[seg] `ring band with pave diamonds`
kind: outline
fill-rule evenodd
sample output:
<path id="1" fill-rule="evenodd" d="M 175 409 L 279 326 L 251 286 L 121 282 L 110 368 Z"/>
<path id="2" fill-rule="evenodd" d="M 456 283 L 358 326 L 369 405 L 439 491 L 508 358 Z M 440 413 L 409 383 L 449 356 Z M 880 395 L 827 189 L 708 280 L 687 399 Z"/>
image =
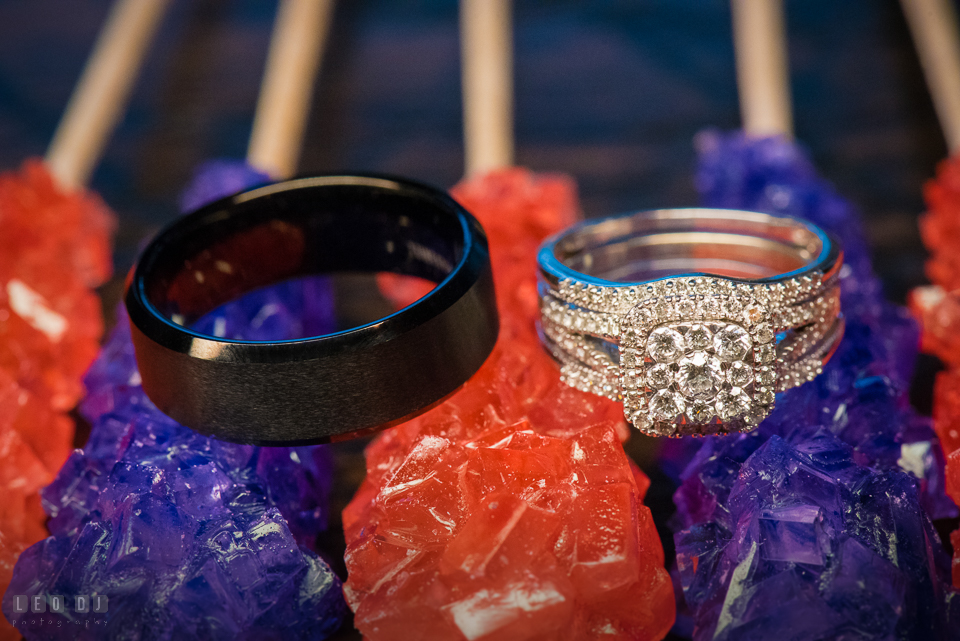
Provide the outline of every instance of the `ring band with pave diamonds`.
<path id="1" fill-rule="evenodd" d="M 704 435 L 752 430 L 772 411 L 777 393 L 816 378 L 839 344 L 845 326 L 840 311 L 839 278 L 843 254 L 837 241 L 811 223 L 787 216 L 735 210 L 707 209 L 671 209 L 640 212 L 581 223 L 546 240 L 538 252 L 542 343 L 560 365 L 562 380 L 573 387 L 622 402 L 626 419 L 642 432 L 654 436 Z"/>
<path id="2" fill-rule="evenodd" d="M 476 372 L 493 349 L 499 328 L 487 240 L 480 223 L 443 191 L 407 180 L 380 176 L 348 175 L 299 178 L 247 191 L 206 206 L 172 223 L 149 244 L 131 276 L 125 299 L 144 391 L 161 411 L 198 432 L 234 442 L 270 445 L 325 442 L 409 419 L 444 399 Z M 305 275 L 341 272 L 389 272 L 418 276 L 437 283 L 436 287 L 413 304 L 373 322 L 330 334 L 276 342 L 231 340 L 197 332 L 189 328 L 202 315 L 251 290 Z"/>

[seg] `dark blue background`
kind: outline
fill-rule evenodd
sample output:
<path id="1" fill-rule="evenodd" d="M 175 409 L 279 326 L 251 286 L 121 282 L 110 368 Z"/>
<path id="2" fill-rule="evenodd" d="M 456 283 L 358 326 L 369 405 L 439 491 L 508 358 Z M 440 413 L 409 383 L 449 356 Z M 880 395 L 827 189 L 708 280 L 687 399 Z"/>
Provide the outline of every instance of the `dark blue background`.
<path id="1" fill-rule="evenodd" d="M 536 169 L 565 171 L 577 177 L 588 216 L 639 208 L 692 204 L 693 133 L 706 126 L 736 127 L 739 121 L 728 3 L 724 0 L 517 0 L 515 5 L 516 75 L 516 128 L 519 163 Z M 797 138 L 810 147 L 821 172 L 864 209 L 881 272 L 892 297 L 901 300 L 908 287 L 922 280 L 922 252 L 914 222 L 922 206 L 920 187 L 946 152 L 898 4 L 895 0 L 791 0 L 787 2 Z M 198 162 L 209 157 L 244 155 L 276 4 L 262 0 L 175 0 L 138 82 L 129 109 L 111 141 L 91 184 L 118 212 L 122 221 L 116 258 L 121 272 L 131 263 L 137 240 L 175 215 L 176 196 Z M 303 172 L 345 169 L 394 172 L 449 187 L 462 173 L 461 117 L 457 9 L 455 0 L 341 0 L 317 89 L 301 166 Z M 25 156 L 43 154 L 110 4 L 105 0 L 0 0 L 0 168 L 15 168 Z"/>

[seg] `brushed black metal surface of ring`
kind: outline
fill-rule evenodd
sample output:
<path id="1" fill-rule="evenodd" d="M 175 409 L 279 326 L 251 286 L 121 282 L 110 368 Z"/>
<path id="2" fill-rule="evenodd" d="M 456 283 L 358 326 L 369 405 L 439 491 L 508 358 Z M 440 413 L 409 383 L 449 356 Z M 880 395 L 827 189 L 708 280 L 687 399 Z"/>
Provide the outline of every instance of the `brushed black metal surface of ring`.
<path id="1" fill-rule="evenodd" d="M 319 443 L 402 422 L 428 409 L 456 390 L 480 367 L 496 343 L 499 327 L 486 235 L 477 220 L 445 193 L 420 183 L 384 176 L 354 175 L 299 178 L 244 192 L 203 207 L 168 226 L 147 246 L 130 278 L 125 297 L 144 391 L 163 413 L 198 432 L 228 441 L 266 445 Z M 295 277 L 341 271 L 392 272 L 422 277 L 439 283 L 426 297 L 380 320 L 340 332 L 297 340 L 270 342 L 229 340 L 199 333 L 188 328 L 200 316 L 251 290 Z"/>

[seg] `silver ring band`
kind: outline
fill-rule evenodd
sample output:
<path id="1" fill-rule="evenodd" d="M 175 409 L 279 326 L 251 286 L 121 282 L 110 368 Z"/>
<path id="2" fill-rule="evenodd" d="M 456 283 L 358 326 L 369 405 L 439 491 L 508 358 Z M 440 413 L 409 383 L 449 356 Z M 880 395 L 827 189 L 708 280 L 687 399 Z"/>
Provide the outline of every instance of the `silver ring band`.
<path id="1" fill-rule="evenodd" d="M 750 431 L 774 408 L 775 394 L 813 379 L 832 355 L 843 334 L 838 275 L 843 263 L 839 243 L 813 224 L 795 218 L 748 211 L 712 209 L 673 209 L 640 212 L 581 223 L 546 240 L 538 252 L 542 343 L 560 366 L 562 379 L 573 387 L 623 402 L 626 418 L 640 431 L 655 436 L 677 436 Z"/>

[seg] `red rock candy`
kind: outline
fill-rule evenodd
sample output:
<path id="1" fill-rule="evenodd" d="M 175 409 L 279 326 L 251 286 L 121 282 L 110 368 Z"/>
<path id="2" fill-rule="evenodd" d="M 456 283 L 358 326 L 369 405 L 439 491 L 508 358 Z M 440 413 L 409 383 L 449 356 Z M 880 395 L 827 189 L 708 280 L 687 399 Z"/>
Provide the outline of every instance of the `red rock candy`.
<path id="1" fill-rule="evenodd" d="M 97 197 L 86 192 L 68 193 L 59 190 L 41 161 L 30 160 L 17 172 L 0 173 L 0 496 L 0 593 L 6 590 L 16 558 L 23 549 L 46 536 L 45 518 L 37 491 L 50 482 L 71 451 L 74 427 L 65 412 L 74 406 L 83 392 L 81 376 L 95 357 L 103 327 L 99 299 L 91 289 L 105 281 L 111 273 L 110 238 L 115 224 L 112 215 Z M 0 640 L 21 637 L 6 621 L 0 621 Z"/>
<path id="2" fill-rule="evenodd" d="M 925 185 L 924 196 L 929 211 L 920 218 L 920 230 L 924 243 L 930 251 L 931 256 L 927 264 L 927 274 L 932 282 L 949 290 L 960 287 L 960 255 L 957 251 L 960 246 L 960 179 L 960 157 L 951 157 L 938 164 L 936 178 Z"/>
<path id="3" fill-rule="evenodd" d="M 960 365 L 960 291 L 947 291 L 938 285 L 915 287 L 908 295 L 908 306 L 921 325 L 921 350 L 935 355 L 945 362 L 955 366 Z"/>
<path id="4" fill-rule="evenodd" d="M 487 175 L 458 186 L 453 194 L 482 221 L 489 235 L 502 325 L 498 346 L 479 372 L 443 405 L 412 421 L 382 433 L 367 449 L 367 477 L 343 514 L 349 575 L 344 591 L 355 614 L 355 624 L 371 641 L 399 639 L 661 639 L 674 621 L 674 598 L 659 539 L 642 498 L 650 482 L 625 454 L 619 441 L 627 435 L 619 405 L 560 384 L 558 370 L 538 345 L 534 322 L 537 312 L 535 251 L 543 237 L 573 222 L 577 209 L 571 181 L 513 169 Z M 412 289 L 394 299 L 401 303 L 423 293 Z"/>
<path id="5" fill-rule="evenodd" d="M 98 196 L 88 191 L 68 192 L 57 187 L 52 176 L 40 159 L 26 160 L 20 171 L 0 173 L 0 210 L 5 233 L 0 242 L 5 254 L 13 248 L 23 260 L 35 255 L 43 262 L 60 264 L 70 270 L 88 287 L 95 287 L 106 281 L 112 275 L 111 237 L 116 225 L 114 216 Z"/>
<path id="6" fill-rule="evenodd" d="M 945 292 L 940 286 L 926 286 L 916 288 L 909 294 L 909 307 L 922 324 L 922 351 L 934 354 L 954 369 L 938 373 L 935 380 L 933 410 L 934 426 L 946 455 L 960 447 L 960 369 L 956 369 L 960 364 L 960 290 Z"/>
<path id="7" fill-rule="evenodd" d="M 70 453 L 74 426 L 67 417 L 53 411 L 42 401 L 21 387 L 4 371 L 0 369 L 0 492 L 4 498 L 0 502 L 0 589 L 5 590 L 11 579 L 16 558 L 31 544 L 46 537 L 45 516 L 40 503 L 39 490 L 52 481 L 57 471 Z M 0 639 L 17 639 L 20 635 L 4 620 L 0 620 Z"/>
<path id="8" fill-rule="evenodd" d="M 50 401 L 53 407 L 63 410 L 72 408 L 83 393 L 80 377 L 95 356 L 102 327 L 99 299 L 91 289 L 106 280 L 111 271 L 110 238 L 114 224 L 110 213 L 99 198 L 86 192 L 68 193 L 59 190 L 40 161 L 27 161 L 21 171 L 0 174 L 0 334 L 0 367 L 11 373 L 21 386 Z"/>
<path id="9" fill-rule="evenodd" d="M 952 369 L 948 372 L 938 374 L 935 385 L 933 414 L 935 427 L 946 455 L 946 490 L 953 500 L 960 505 L 960 156 L 953 156 L 938 164 L 936 178 L 925 185 L 924 194 L 928 210 L 920 219 L 920 229 L 923 240 L 931 255 L 926 266 L 927 275 L 935 285 L 915 288 L 910 296 L 910 307 L 922 324 L 922 350 L 936 355 Z M 953 584 L 960 589 L 960 529 L 950 535 L 954 550 L 953 565 Z"/>
<path id="10" fill-rule="evenodd" d="M 376 275 L 377 285 L 383 295 L 394 304 L 397 309 L 403 308 L 421 298 L 431 291 L 435 287 L 435 283 L 422 278 L 387 272 L 383 272 Z"/>
<path id="11" fill-rule="evenodd" d="M 934 426 L 946 455 L 956 450 L 960 450 L 960 371 L 952 370 L 938 373 L 935 378 L 933 412 Z M 954 496 L 954 501 L 960 501 L 960 497 Z"/>

